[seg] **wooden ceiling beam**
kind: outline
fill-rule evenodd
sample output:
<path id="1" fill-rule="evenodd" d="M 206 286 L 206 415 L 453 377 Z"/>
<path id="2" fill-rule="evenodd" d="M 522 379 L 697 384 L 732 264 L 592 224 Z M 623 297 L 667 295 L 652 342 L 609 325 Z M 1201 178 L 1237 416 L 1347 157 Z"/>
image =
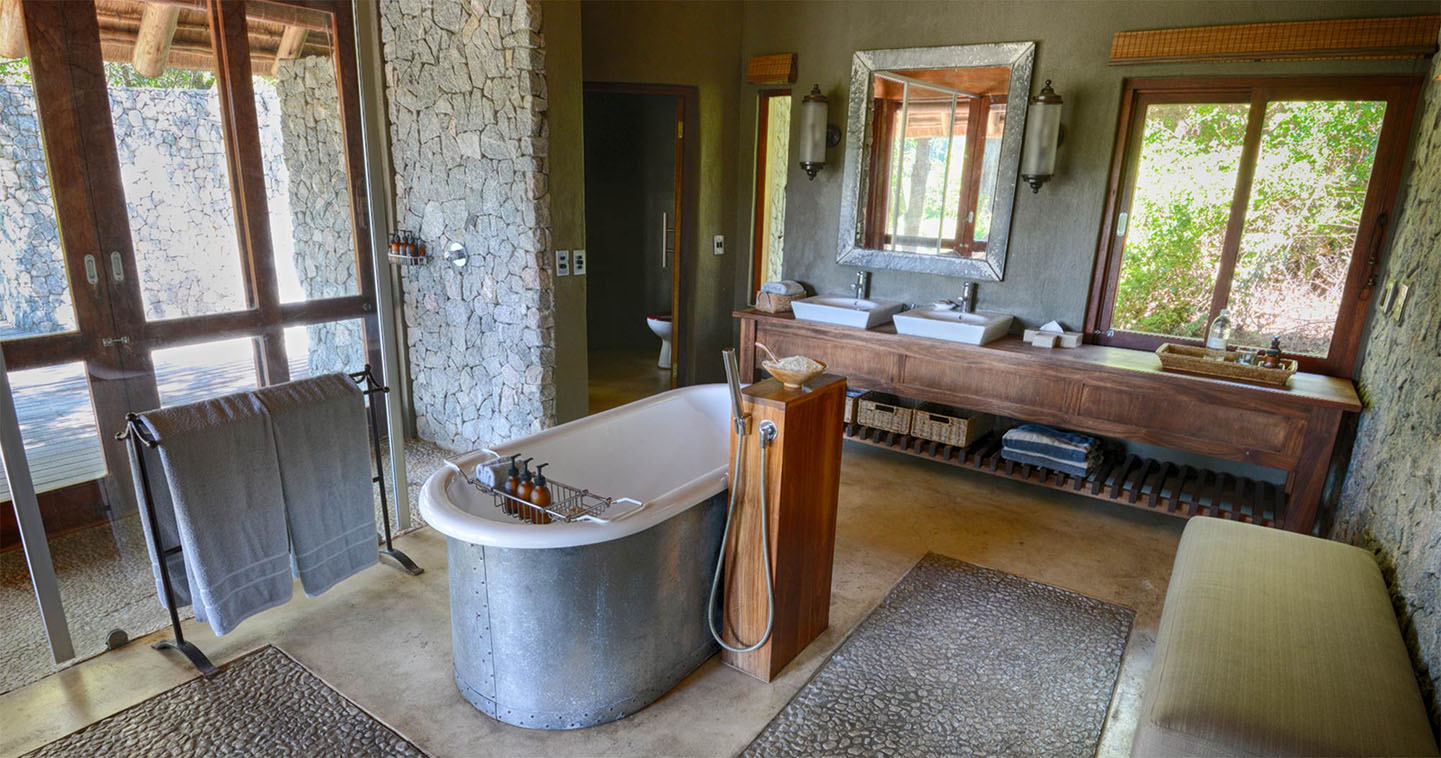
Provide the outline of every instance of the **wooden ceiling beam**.
<path id="1" fill-rule="evenodd" d="M 181 10 L 179 6 L 148 4 L 144 8 L 132 55 L 132 66 L 144 77 L 155 77 L 164 72 L 169 53 L 174 37 Z"/>
<path id="2" fill-rule="evenodd" d="M 0 0 L 0 58 L 25 58 L 28 54 L 28 48 L 20 0 Z"/>
<path id="3" fill-rule="evenodd" d="M 275 53 L 276 61 L 272 70 L 272 75 L 277 74 L 280 60 L 289 60 L 298 58 L 304 47 L 309 30 L 302 27 L 287 26 L 283 32 Z"/>

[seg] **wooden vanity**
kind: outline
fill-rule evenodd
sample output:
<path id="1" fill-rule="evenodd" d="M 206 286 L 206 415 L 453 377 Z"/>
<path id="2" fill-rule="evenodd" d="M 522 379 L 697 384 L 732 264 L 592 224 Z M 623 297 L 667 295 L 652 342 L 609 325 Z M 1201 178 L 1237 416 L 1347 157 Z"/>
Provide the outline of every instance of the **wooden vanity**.
<path id="1" fill-rule="evenodd" d="M 1092 345 L 1069 349 L 1035 348 L 1012 335 L 982 347 L 896 334 L 892 325 L 862 330 L 796 320 L 791 313 L 771 314 L 748 309 L 733 314 L 740 320 L 740 357 L 742 380 L 756 378 L 758 340 L 779 355 L 802 354 L 827 364 L 827 373 L 845 376 L 852 387 L 874 389 L 1058 427 L 1280 469 L 1287 473 L 1284 490 L 1268 483 L 1129 455 L 1108 460 L 1086 479 L 1000 460 L 998 439 L 991 435 L 964 450 L 851 425 L 845 430 L 848 438 L 958 465 L 1183 517 L 1213 515 L 1309 532 L 1313 527 L 1343 414 L 1362 410 L 1351 381 L 1298 372 L 1286 388 L 1272 388 L 1162 371 L 1154 353 Z"/>

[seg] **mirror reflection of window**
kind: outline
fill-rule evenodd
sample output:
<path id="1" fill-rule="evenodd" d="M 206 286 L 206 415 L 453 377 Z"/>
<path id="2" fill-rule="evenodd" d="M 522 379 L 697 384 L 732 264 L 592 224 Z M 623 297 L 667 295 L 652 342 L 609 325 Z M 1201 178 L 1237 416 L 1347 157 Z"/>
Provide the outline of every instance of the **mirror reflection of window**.
<path id="1" fill-rule="evenodd" d="M 968 257 L 984 257 L 992 216 L 1001 139 L 1005 122 L 1009 67 L 992 67 L 876 72 L 873 81 L 873 157 L 869 184 L 867 246 L 882 250 Z"/>

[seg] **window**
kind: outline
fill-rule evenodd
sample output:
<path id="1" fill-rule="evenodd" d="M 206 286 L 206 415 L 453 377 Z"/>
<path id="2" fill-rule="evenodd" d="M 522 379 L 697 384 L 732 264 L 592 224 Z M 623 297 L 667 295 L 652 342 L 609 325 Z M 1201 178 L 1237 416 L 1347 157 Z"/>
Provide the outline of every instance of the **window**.
<path id="1" fill-rule="evenodd" d="M 869 217 L 883 221 L 868 228 L 866 245 L 875 249 L 983 258 L 988 240 L 1001 138 L 1005 121 L 1009 67 L 874 72 L 873 143 L 876 147 L 869 180 Z"/>
<path id="2" fill-rule="evenodd" d="M 782 280 L 786 183 L 790 167 L 789 152 L 791 97 L 789 89 L 763 90 L 759 97 L 756 157 L 756 182 L 753 237 L 752 293 L 756 292 L 763 282 Z"/>
<path id="3" fill-rule="evenodd" d="M 1129 82 L 1122 102 L 1122 121 L 1086 330 L 1098 343 L 1152 350 L 1165 342 L 1199 344 L 1218 311 L 1226 307 L 1234 325 L 1232 345 L 1266 347 L 1278 335 L 1285 353 L 1308 371 L 1348 376 L 1353 367 L 1374 268 L 1396 189 L 1419 80 L 1397 77 L 1153 80 Z"/>

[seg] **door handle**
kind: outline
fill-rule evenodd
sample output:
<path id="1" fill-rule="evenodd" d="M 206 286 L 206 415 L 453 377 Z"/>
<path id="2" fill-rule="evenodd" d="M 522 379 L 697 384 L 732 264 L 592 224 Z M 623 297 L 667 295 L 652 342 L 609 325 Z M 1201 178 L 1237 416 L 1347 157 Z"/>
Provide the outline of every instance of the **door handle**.
<path id="1" fill-rule="evenodd" d="M 110 255 L 110 262 L 112 278 L 118 283 L 124 283 L 124 273 L 123 260 L 120 252 L 116 251 L 112 251 Z"/>
<path id="2" fill-rule="evenodd" d="M 87 281 L 92 287 L 98 285 L 99 277 L 96 256 L 92 254 L 88 254 L 84 256 L 84 268 Z"/>

